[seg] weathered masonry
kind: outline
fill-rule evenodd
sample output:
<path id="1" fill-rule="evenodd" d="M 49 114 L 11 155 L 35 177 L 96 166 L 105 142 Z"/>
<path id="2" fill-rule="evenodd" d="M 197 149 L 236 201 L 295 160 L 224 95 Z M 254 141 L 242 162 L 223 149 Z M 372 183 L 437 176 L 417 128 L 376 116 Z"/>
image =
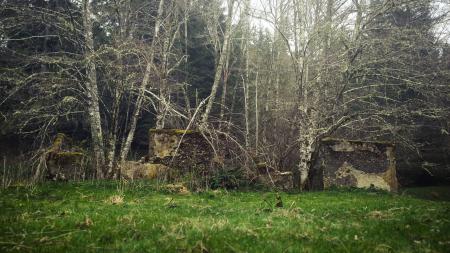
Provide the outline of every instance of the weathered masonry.
<path id="1" fill-rule="evenodd" d="M 397 191 L 398 187 L 396 174 L 395 145 L 388 143 L 333 139 L 328 138 L 321 141 L 316 158 L 312 166 L 309 181 L 309 188 L 313 190 L 321 190 L 333 187 L 342 187 L 375 188 L 390 191 Z M 221 144 L 221 150 L 214 151 L 210 143 L 199 131 L 172 129 L 149 129 L 149 148 L 148 155 L 140 161 L 127 161 L 121 164 L 121 176 L 128 179 L 160 179 L 170 181 L 188 176 L 208 182 L 214 177 L 215 170 L 227 162 L 230 147 Z M 71 139 L 62 134 L 57 134 L 53 144 L 45 153 L 45 159 L 47 167 L 47 178 L 57 180 L 78 180 L 86 177 L 85 154 L 81 148 L 75 146 Z M 256 165 L 253 177 L 257 182 L 284 190 L 292 189 L 293 177 L 292 173 L 276 171 L 262 163 Z"/>
<path id="2" fill-rule="evenodd" d="M 164 166 L 173 172 L 172 174 L 181 174 L 194 171 L 199 176 L 206 178 L 214 174 L 215 168 L 222 166 L 227 162 L 227 154 L 229 147 L 226 142 L 221 142 L 220 149 L 215 151 L 219 154 L 215 154 L 211 146 L 201 132 L 193 130 L 165 129 L 149 129 L 149 146 L 148 161 L 147 165 L 153 165 Z M 264 165 L 257 167 L 256 177 L 260 183 L 270 186 L 273 186 L 285 190 L 292 189 L 292 173 L 275 171 Z"/>
<path id="3" fill-rule="evenodd" d="M 121 172 L 124 177 L 128 179 L 158 179 L 169 180 L 193 172 L 201 176 L 208 176 L 212 161 L 213 161 L 214 153 L 206 140 L 200 132 L 192 130 L 170 129 L 149 129 L 149 138 L 148 155 L 138 162 L 132 161 L 127 161 L 121 164 Z"/>
<path id="4" fill-rule="evenodd" d="M 149 152 L 148 154 L 149 162 L 154 163 L 163 164 L 173 168 L 184 169 L 196 167 L 202 167 L 207 168 L 213 160 L 214 153 L 209 144 L 199 131 L 172 129 L 149 129 Z"/>
<path id="5" fill-rule="evenodd" d="M 84 151 L 79 147 L 75 146 L 72 140 L 68 137 L 62 133 L 58 133 L 55 138 L 53 143 L 51 147 L 46 151 L 45 155 L 47 170 L 47 178 L 54 180 L 77 180 L 84 179 L 86 174 L 85 167 L 86 160 Z"/>
<path id="6" fill-rule="evenodd" d="M 316 190 L 326 189 L 332 187 L 342 187 L 373 188 L 396 192 L 398 188 L 396 173 L 395 150 L 395 145 L 390 143 L 357 141 L 333 139 L 329 138 L 321 141 L 317 157 L 312 167 L 310 181 L 311 189 Z"/>

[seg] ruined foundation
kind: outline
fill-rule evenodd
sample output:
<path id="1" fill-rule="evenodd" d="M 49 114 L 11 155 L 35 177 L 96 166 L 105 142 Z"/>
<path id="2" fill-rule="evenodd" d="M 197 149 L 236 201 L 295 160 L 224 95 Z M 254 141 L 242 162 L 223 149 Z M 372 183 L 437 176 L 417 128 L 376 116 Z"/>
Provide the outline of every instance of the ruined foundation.
<path id="1" fill-rule="evenodd" d="M 335 187 L 345 187 L 372 188 L 395 192 L 398 190 L 398 186 L 396 174 L 395 149 L 394 145 L 390 143 L 356 141 L 333 139 L 323 139 L 320 145 L 319 150 L 311 171 L 310 184 L 310 188 L 314 190 L 320 190 Z"/>
<path id="2" fill-rule="evenodd" d="M 137 179 L 141 178 L 148 179 L 159 179 L 170 180 L 189 173 L 194 172 L 199 175 L 207 175 L 214 157 L 214 153 L 209 144 L 200 132 L 192 130 L 170 129 L 149 129 L 149 139 L 148 154 L 144 159 L 139 162 L 135 162 L 129 161 L 122 164 L 122 174 L 125 178 L 132 179 Z"/>
<path id="3" fill-rule="evenodd" d="M 214 156 L 214 152 L 209 144 L 199 131 L 172 129 L 149 129 L 149 149 L 148 158 L 149 162 L 163 165 L 180 170 L 184 170 L 197 167 L 208 167 L 213 160 Z"/>
<path id="4" fill-rule="evenodd" d="M 51 147 L 47 150 L 46 154 L 47 178 L 54 180 L 79 180 L 85 178 L 85 155 L 82 149 L 74 145 L 73 141 L 68 137 L 60 132 L 56 136 Z"/>

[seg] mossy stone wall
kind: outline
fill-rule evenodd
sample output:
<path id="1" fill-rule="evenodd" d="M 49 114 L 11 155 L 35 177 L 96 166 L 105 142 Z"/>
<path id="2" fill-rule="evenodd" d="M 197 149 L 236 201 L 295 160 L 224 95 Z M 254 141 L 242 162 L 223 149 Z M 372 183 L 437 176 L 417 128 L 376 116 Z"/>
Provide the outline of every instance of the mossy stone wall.
<path id="1" fill-rule="evenodd" d="M 149 162 L 161 164 L 177 169 L 188 170 L 195 168 L 200 168 L 207 169 L 213 160 L 214 153 L 211 147 L 204 137 L 200 132 L 191 130 L 169 129 L 149 129 L 149 152 L 148 154 Z"/>
<path id="2" fill-rule="evenodd" d="M 323 139 L 320 145 L 318 154 L 312 168 L 311 174 L 310 185 L 312 189 L 323 189 L 343 186 L 347 187 L 368 188 L 375 188 L 390 191 L 398 191 L 398 186 L 396 174 L 395 147 L 392 143 L 355 141 L 334 139 Z"/>
<path id="3" fill-rule="evenodd" d="M 77 180 L 85 178 L 86 169 L 84 165 L 85 161 L 85 155 L 83 151 L 80 147 L 75 146 L 70 138 L 63 134 L 61 132 L 55 136 L 53 143 L 47 151 L 46 154 L 47 178 L 54 180 Z"/>

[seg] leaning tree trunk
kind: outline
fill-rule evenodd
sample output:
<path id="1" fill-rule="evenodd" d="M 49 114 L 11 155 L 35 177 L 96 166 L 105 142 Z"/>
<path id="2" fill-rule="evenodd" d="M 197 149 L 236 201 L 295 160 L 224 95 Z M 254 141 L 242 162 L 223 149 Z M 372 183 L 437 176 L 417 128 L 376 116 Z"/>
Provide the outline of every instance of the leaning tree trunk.
<path id="1" fill-rule="evenodd" d="M 114 101 L 112 110 L 111 121 L 111 125 L 109 130 L 108 143 L 108 149 L 106 152 L 106 161 L 107 175 L 113 178 L 115 177 L 114 172 L 114 168 L 116 161 L 116 156 L 117 148 L 116 146 L 118 137 L 119 127 L 120 100 L 122 99 L 122 88 L 117 87 L 116 87 L 114 91 Z M 119 62 L 123 62 L 122 55 L 119 55 Z M 124 75 L 123 74 L 123 68 L 120 68 L 120 76 Z M 122 79 L 122 87 L 124 81 Z"/>
<path id="2" fill-rule="evenodd" d="M 229 48 L 228 44 L 231 36 L 232 22 L 232 16 L 233 10 L 234 0 L 228 0 L 228 14 L 226 24 L 226 30 L 224 36 L 224 40 L 218 64 L 216 70 L 214 80 L 209 99 L 207 104 L 201 120 L 200 129 L 204 129 L 206 127 L 211 110 L 214 103 L 222 75 L 222 73 L 227 57 Z"/>
<path id="3" fill-rule="evenodd" d="M 90 124 L 94 162 L 97 178 L 103 178 L 103 170 L 105 162 L 103 138 L 99 105 L 99 98 L 97 84 L 97 76 L 95 63 L 93 59 L 94 51 L 94 47 L 92 25 L 92 13 L 90 0 L 83 0 L 83 16 L 84 34 L 86 46 L 85 52 L 86 70 L 88 79 L 86 83 L 86 93 L 88 104 L 88 116 Z"/>
<path id="4" fill-rule="evenodd" d="M 134 109 L 132 114 L 131 123 L 127 137 L 124 144 L 122 142 L 122 147 L 120 155 L 120 161 L 124 161 L 128 155 L 134 136 L 137 125 L 137 123 L 141 109 L 144 98 L 145 91 L 150 79 L 150 73 L 152 68 L 154 55 L 155 45 L 156 41 L 158 37 L 164 8 L 164 0 L 160 0 L 154 30 L 154 36 L 150 48 L 150 53 L 147 65 L 145 70 L 143 79 L 139 88 L 138 96 L 135 105 Z"/>

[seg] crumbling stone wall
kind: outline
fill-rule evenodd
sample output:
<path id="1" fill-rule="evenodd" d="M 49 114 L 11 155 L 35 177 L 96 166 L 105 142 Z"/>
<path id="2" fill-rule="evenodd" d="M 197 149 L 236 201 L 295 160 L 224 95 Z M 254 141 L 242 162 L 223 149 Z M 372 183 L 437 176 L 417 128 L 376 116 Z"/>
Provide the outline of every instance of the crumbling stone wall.
<path id="1" fill-rule="evenodd" d="M 200 169 L 207 169 L 214 160 L 214 153 L 210 145 L 200 132 L 191 130 L 165 129 L 149 129 L 149 146 L 148 161 L 155 164 L 161 164 L 179 170 L 187 170 L 195 168 Z"/>
<path id="2" fill-rule="evenodd" d="M 321 141 L 318 153 L 312 168 L 310 180 L 310 188 L 319 190 L 337 186 L 342 186 L 364 188 L 375 188 L 390 191 L 397 191 L 398 187 L 396 173 L 395 150 L 395 146 L 390 143 L 355 141 L 332 139 L 325 139 Z"/>
<path id="3" fill-rule="evenodd" d="M 85 178 L 85 173 L 86 173 L 84 164 L 85 162 L 85 155 L 83 151 L 80 147 L 75 146 L 73 142 L 70 138 L 63 134 L 59 132 L 56 136 L 51 146 L 45 154 L 46 165 L 47 169 L 47 178 L 54 180 L 77 180 Z"/>
<path id="4" fill-rule="evenodd" d="M 210 177 L 218 176 L 215 169 L 228 163 L 230 157 L 229 153 L 232 147 L 228 146 L 226 140 L 221 140 L 220 150 L 216 150 L 217 154 L 215 154 L 211 146 L 205 138 L 200 132 L 192 130 L 162 129 L 149 129 L 149 152 L 146 161 L 141 165 L 145 167 L 144 171 L 150 176 L 152 167 L 147 164 L 162 166 L 167 172 L 162 175 L 166 178 L 170 178 L 188 172 L 194 172 L 197 177 L 202 177 L 205 182 L 214 179 Z M 265 165 L 261 165 L 256 168 L 255 174 L 248 178 L 248 180 L 255 179 L 262 184 L 284 190 L 292 189 L 292 173 L 276 171 Z M 152 178 L 147 176 L 143 178 Z M 138 168 L 134 165 L 133 168 Z"/>

